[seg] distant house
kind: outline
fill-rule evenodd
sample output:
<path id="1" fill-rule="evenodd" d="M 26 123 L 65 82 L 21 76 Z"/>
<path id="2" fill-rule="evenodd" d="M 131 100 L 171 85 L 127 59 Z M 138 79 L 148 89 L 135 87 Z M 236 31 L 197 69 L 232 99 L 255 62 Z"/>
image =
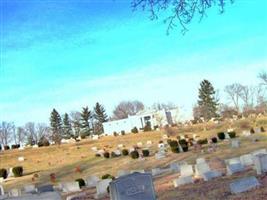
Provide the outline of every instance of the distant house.
<path id="1" fill-rule="evenodd" d="M 159 127 L 165 126 L 166 125 L 170 125 L 174 123 L 172 115 L 172 113 L 177 113 L 177 109 L 172 109 L 174 110 L 158 110 L 160 111 L 154 110 L 148 110 L 142 111 L 132 116 L 128 116 L 128 118 L 103 123 L 104 133 L 106 135 L 113 135 L 114 131 L 115 132 L 120 134 L 123 131 L 127 132 L 125 133 L 130 133 L 133 128 L 135 127 L 139 130 L 143 130 L 146 125 L 150 126 L 153 129 Z"/>

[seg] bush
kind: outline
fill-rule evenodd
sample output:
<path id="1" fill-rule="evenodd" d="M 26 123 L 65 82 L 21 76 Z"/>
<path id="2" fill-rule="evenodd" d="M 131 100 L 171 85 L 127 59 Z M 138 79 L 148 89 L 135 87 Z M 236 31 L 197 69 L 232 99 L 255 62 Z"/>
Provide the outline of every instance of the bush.
<path id="1" fill-rule="evenodd" d="M 178 142 L 175 140 L 171 140 L 169 143 L 170 147 L 173 148 L 177 148 L 178 146 Z"/>
<path id="2" fill-rule="evenodd" d="M 235 138 L 236 137 L 236 133 L 233 131 L 232 131 L 228 133 L 229 137 L 231 138 Z"/>
<path id="3" fill-rule="evenodd" d="M 220 140 L 224 140 L 225 138 L 225 133 L 224 132 L 221 132 L 217 133 L 217 135 Z"/>
<path id="4" fill-rule="evenodd" d="M 7 145 L 5 145 L 4 148 L 4 150 L 9 150 L 11 148 Z"/>
<path id="5" fill-rule="evenodd" d="M 96 156 L 94 157 L 100 157 L 102 156 L 98 153 L 94 155 Z"/>
<path id="6" fill-rule="evenodd" d="M 208 142 L 207 138 L 199 140 L 198 139 L 197 143 L 203 145 L 208 143 Z"/>
<path id="7" fill-rule="evenodd" d="M 181 146 L 183 150 L 183 152 L 187 152 L 188 150 L 188 145 L 182 144 Z"/>
<path id="8" fill-rule="evenodd" d="M 150 152 L 149 151 L 148 149 L 144 149 L 143 151 L 142 149 L 142 153 L 144 157 L 148 157 Z"/>
<path id="9" fill-rule="evenodd" d="M 167 139 L 167 143 L 169 146 L 172 140 L 171 139 Z"/>
<path id="10" fill-rule="evenodd" d="M 188 142 L 184 139 L 180 139 L 179 142 L 180 145 L 188 145 Z"/>
<path id="11" fill-rule="evenodd" d="M 150 125 L 145 125 L 144 130 L 144 132 L 152 131 L 152 129 Z"/>
<path id="12" fill-rule="evenodd" d="M 85 181 L 81 178 L 74 180 L 79 183 L 79 187 L 81 188 L 85 186 Z"/>
<path id="13" fill-rule="evenodd" d="M 134 133 L 138 133 L 138 131 L 137 127 L 133 127 L 135 128 L 131 129 L 131 132 Z"/>
<path id="14" fill-rule="evenodd" d="M 80 134 L 81 139 L 85 139 L 86 137 L 90 135 L 89 131 L 84 131 L 81 133 Z"/>
<path id="15" fill-rule="evenodd" d="M 17 149 L 21 146 L 18 144 L 13 144 L 12 146 L 11 144 L 11 149 Z"/>
<path id="16" fill-rule="evenodd" d="M 7 170 L 2 168 L 1 170 L 0 168 L 0 177 L 4 178 L 5 179 L 6 179 L 8 175 Z"/>
<path id="17" fill-rule="evenodd" d="M 23 167 L 21 166 L 16 166 L 18 167 L 14 167 L 12 170 L 13 174 L 14 172 L 14 177 L 21 177 L 23 174 Z"/>
<path id="18" fill-rule="evenodd" d="M 174 147 L 170 149 L 172 150 L 171 151 L 174 153 L 179 153 L 180 152 L 178 147 Z"/>
<path id="19" fill-rule="evenodd" d="M 252 134 L 256 133 L 255 132 L 255 131 L 252 127 L 250 130 L 251 135 Z"/>
<path id="20" fill-rule="evenodd" d="M 106 174 L 102 176 L 102 179 L 112 179 L 112 181 L 115 177 L 109 174 Z"/>
<path id="21" fill-rule="evenodd" d="M 122 149 L 122 154 L 123 156 L 127 156 L 129 153 L 128 149 Z"/>
<path id="22" fill-rule="evenodd" d="M 217 137 L 213 137 L 211 138 L 212 142 L 213 143 L 217 143 L 218 142 Z"/>
<path id="23" fill-rule="evenodd" d="M 50 144 L 47 138 L 43 137 L 39 140 L 38 145 L 40 147 L 45 146 L 49 146 Z"/>
<path id="24" fill-rule="evenodd" d="M 136 151 L 132 151 L 130 154 L 132 159 L 138 159 L 139 157 L 139 155 L 138 151 L 134 150 Z"/>
<path id="25" fill-rule="evenodd" d="M 125 135 L 125 131 L 123 129 L 121 132 L 121 135 Z"/>
<path id="26" fill-rule="evenodd" d="M 113 133 L 114 136 L 117 136 L 118 134 L 115 130 Z"/>
<path id="27" fill-rule="evenodd" d="M 265 132 L 265 131 L 264 127 L 260 127 L 261 132 Z"/>
<path id="28" fill-rule="evenodd" d="M 104 152 L 103 155 L 105 158 L 110 158 L 110 153 L 108 152 Z"/>
<path id="29" fill-rule="evenodd" d="M 111 157 L 113 157 L 111 158 L 120 157 L 114 153 L 116 152 L 111 152 Z"/>

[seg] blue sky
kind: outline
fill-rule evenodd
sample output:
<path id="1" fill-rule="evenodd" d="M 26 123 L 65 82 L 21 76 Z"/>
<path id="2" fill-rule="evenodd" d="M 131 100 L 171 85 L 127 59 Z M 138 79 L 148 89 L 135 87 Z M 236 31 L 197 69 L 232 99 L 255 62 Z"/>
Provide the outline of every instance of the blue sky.
<path id="1" fill-rule="evenodd" d="M 109 114 L 117 103 L 122 100 L 138 99 L 149 105 L 155 102 L 164 102 L 171 101 L 180 106 L 185 116 L 190 116 L 192 106 L 197 100 L 197 91 L 200 81 L 205 78 L 209 79 L 220 92 L 222 101 L 227 102 L 223 90 L 224 86 L 234 82 L 238 82 L 249 85 L 258 83 L 257 74 L 266 68 L 267 42 L 267 2 L 263 0 L 250 1 L 246 0 L 236 0 L 234 4 L 226 7 L 226 12 L 222 15 L 218 14 L 218 8 L 209 9 L 208 16 L 199 23 L 195 21 L 188 26 L 189 30 L 185 35 L 180 34 L 180 26 L 166 36 L 166 26 L 163 22 L 163 16 L 155 21 L 149 20 L 147 12 L 132 12 L 129 1 L 115 0 L 1 0 L 1 55 L 0 78 L 0 120 L 15 121 L 18 125 L 29 121 L 48 122 L 50 112 L 54 107 L 61 113 L 78 110 L 87 105 L 91 107 L 98 101 L 104 104 Z"/>

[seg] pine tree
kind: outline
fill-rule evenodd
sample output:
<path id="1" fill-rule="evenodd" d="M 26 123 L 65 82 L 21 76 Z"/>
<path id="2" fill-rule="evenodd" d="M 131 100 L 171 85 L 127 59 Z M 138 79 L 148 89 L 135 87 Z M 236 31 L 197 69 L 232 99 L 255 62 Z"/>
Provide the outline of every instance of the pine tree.
<path id="1" fill-rule="evenodd" d="M 207 80 L 203 80 L 200 84 L 199 95 L 198 105 L 200 110 L 200 114 L 203 118 L 204 116 L 204 120 L 208 120 L 214 117 L 217 117 L 217 114 L 218 100 L 216 100 L 215 95 L 215 91 L 211 83 Z"/>
<path id="2" fill-rule="evenodd" d="M 60 144 L 61 143 L 62 133 L 62 121 L 60 116 L 58 112 L 54 109 L 53 109 L 52 113 L 51 111 L 50 123 L 52 134 L 52 142 L 53 140 L 56 144 Z"/>
<path id="3" fill-rule="evenodd" d="M 94 115 L 96 122 L 94 128 L 95 129 L 94 132 L 98 134 L 100 134 L 104 132 L 103 127 L 103 123 L 108 121 L 108 115 L 107 117 L 106 112 L 103 106 L 97 102 L 94 108 Z"/>
<path id="4" fill-rule="evenodd" d="M 88 107 L 84 107 L 83 109 L 82 107 L 81 118 L 81 124 L 80 122 L 81 129 L 81 133 L 84 137 L 90 135 L 90 129 L 89 120 L 91 120 L 92 116 L 92 114 L 90 110 L 89 111 Z"/>
<path id="5" fill-rule="evenodd" d="M 70 116 L 66 113 L 65 112 L 63 119 L 63 136 L 64 138 L 68 138 L 68 139 L 72 137 L 72 129 L 69 117 Z"/>

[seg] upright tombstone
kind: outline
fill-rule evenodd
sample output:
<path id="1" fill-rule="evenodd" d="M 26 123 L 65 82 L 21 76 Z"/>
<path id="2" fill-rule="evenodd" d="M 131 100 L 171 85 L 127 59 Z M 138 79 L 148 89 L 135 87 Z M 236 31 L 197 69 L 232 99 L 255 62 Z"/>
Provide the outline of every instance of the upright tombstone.
<path id="1" fill-rule="evenodd" d="M 72 181 L 74 182 L 68 182 L 62 183 L 62 186 L 63 192 L 68 193 L 72 192 L 76 192 L 81 191 L 80 186 L 79 188 L 79 183 L 76 181 Z"/>
<path id="2" fill-rule="evenodd" d="M 110 194 L 111 200 L 156 200 L 156 197 L 151 174 L 145 173 L 134 173 L 119 178 L 115 180 L 110 183 Z"/>
<path id="3" fill-rule="evenodd" d="M 181 176 L 185 177 L 186 176 L 193 176 L 193 174 L 194 174 L 192 165 L 181 165 L 180 170 L 181 168 Z"/>
<path id="4" fill-rule="evenodd" d="M 90 188 L 91 187 L 96 187 L 96 186 L 98 182 L 99 181 L 100 181 L 99 177 L 95 176 L 90 176 L 86 178 L 86 186 Z"/>
<path id="5" fill-rule="evenodd" d="M 13 168 L 9 168 L 8 178 L 9 177 L 14 177 Z"/>
<path id="6" fill-rule="evenodd" d="M 2 185 L 0 185 L 0 196 L 4 196 L 4 189 Z"/>
<path id="7" fill-rule="evenodd" d="M 96 192 L 97 192 L 94 197 L 95 199 L 99 199 L 103 197 L 108 194 L 108 189 L 109 185 L 112 180 L 113 179 L 106 179 L 98 181 L 97 185 L 96 186 Z"/>
<path id="8" fill-rule="evenodd" d="M 225 139 L 231 139 L 228 133 L 228 132 L 223 133 L 225 134 Z"/>
<path id="9" fill-rule="evenodd" d="M 227 168 L 227 175 L 231 175 L 235 173 L 244 171 L 245 170 L 243 165 L 240 163 L 234 163 L 236 164 L 231 164 L 227 165 L 226 170 Z"/>
<path id="10" fill-rule="evenodd" d="M 240 141 L 238 139 L 235 139 L 231 140 L 231 147 L 234 148 L 239 148 L 240 146 Z"/>
<path id="11" fill-rule="evenodd" d="M 259 154 L 254 157 L 254 162 L 257 174 L 259 175 L 267 172 L 267 154 Z"/>
<path id="12" fill-rule="evenodd" d="M 174 162 L 176 163 L 171 163 L 170 166 L 170 170 L 174 172 L 180 172 L 181 169 L 179 163 Z"/>
<path id="13" fill-rule="evenodd" d="M 251 135 L 250 131 L 248 130 L 244 131 L 242 133 L 243 136 L 247 137 Z"/>
<path id="14" fill-rule="evenodd" d="M 30 194 L 36 193 L 36 189 L 35 185 L 29 184 L 31 185 L 25 185 L 24 188 L 24 192 L 27 193 L 32 193 Z"/>
<path id="15" fill-rule="evenodd" d="M 253 165 L 253 158 L 251 154 L 246 154 L 241 156 L 240 155 L 240 160 L 242 165 L 246 166 L 250 166 Z"/>
<path id="16" fill-rule="evenodd" d="M 195 165 L 195 171 L 197 176 L 201 176 L 205 173 L 210 171 L 209 165 L 205 162 L 201 162 L 203 163 L 199 163 Z"/>
<path id="17" fill-rule="evenodd" d="M 159 150 L 158 153 L 155 154 L 155 158 L 158 160 L 159 160 L 163 158 L 165 158 L 166 152 L 165 153 L 165 148 L 164 143 L 163 146 L 159 146 Z M 158 144 L 161 145 L 162 143 Z"/>
<path id="18" fill-rule="evenodd" d="M 196 160 L 196 164 L 205 163 L 206 162 L 205 158 L 197 158 Z"/>
<path id="19" fill-rule="evenodd" d="M 257 179 L 255 179 L 257 178 L 253 176 L 251 177 L 246 177 L 235 181 L 230 184 L 230 189 L 233 194 L 236 194 L 247 191 L 256 187 L 260 186 L 260 185 Z"/>
<path id="20" fill-rule="evenodd" d="M 12 189 L 8 192 L 8 195 L 11 197 L 17 197 L 21 196 L 21 190 L 17 188 L 14 188 Z"/>
<path id="21" fill-rule="evenodd" d="M 255 128 L 255 133 L 261 133 L 261 128 Z"/>

